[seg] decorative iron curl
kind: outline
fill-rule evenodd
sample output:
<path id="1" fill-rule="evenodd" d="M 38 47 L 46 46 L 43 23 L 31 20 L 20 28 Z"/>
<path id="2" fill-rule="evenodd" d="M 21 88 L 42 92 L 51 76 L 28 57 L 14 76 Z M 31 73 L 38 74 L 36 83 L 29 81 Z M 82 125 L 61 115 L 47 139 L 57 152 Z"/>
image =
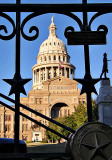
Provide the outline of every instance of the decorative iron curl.
<path id="1" fill-rule="evenodd" d="M 68 35 L 68 31 L 74 32 L 75 31 L 73 27 L 72 26 L 68 26 L 65 30 L 64 34 L 66 38 L 68 38 L 67 33 Z"/>
<path id="2" fill-rule="evenodd" d="M 91 28 L 91 25 L 94 20 L 98 17 L 105 14 L 110 13 L 112 13 L 110 11 L 108 12 L 99 12 L 94 15 L 93 16 L 90 20 L 89 23 L 89 28 Z"/>
<path id="3" fill-rule="evenodd" d="M 7 19 L 12 25 L 13 26 L 13 30 L 11 34 L 7 36 L 1 35 L 0 33 L 0 39 L 5 40 L 9 40 L 13 38 L 15 36 L 16 32 L 15 24 L 12 18 L 6 14 L 1 12 L 0 11 L 0 16 Z M 5 25 L 0 25 L 0 30 L 4 30 L 5 33 L 8 33 L 7 29 Z"/>
<path id="4" fill-rule="evenodd" d="M 21 25 L 21 33 L 24 39 L 25 38 L 27 40 L 31 41 L 36 39 L 38 37 L 39 33 L 39 31 L 37 27 L 36 26 L 32 26 L 29 30 L 29 33 L 33 32 L 31 31 L 36 31 L 36 34 L 35 35 L 31 37 L 26 35 L 23 30 L 24 28 L 24 27 L 29 20 L 37 16 L 48 13 L 52 13 L 49 11 L 47 12 L 43 12 L 35 13 L 37 12 L 32 13 L 26 17 L 23 21 Z M 63 12 L 53 12 L 55 13 L 67 15 L 69 17 L 75 20 L 78 24 L 80 28 L 81 29 L 83 25 L 82 26 L 82 21 L 75 15 L 73 13 L 65 12 L 61 11 Z"/>
<path id="5" fill-rule="evenodd" d="M 31 41 L 35 40 L 35 38 L 36 40 L 39 34 L 39 29 L 35 26 L 30 27 L 29 32 L 30 33 L 32 33 L 34 30 L 36 33 L 36 34 L 32 36 L 29 36 L 25 34 L 23 30 L 25 25 L 28 21 L 34 17 L 34 13 L 29 15 L 28 15 L 23 21 L 21 25 L 21 33 L 24 39 Z"/>
<path id="6" fill-rule="evenodd" d="M 104 30 L 104 31 L 107 35 L 108 31 L 108 28 L 104 25 L 100 25 L 97 29 L 97 31 Z"/>

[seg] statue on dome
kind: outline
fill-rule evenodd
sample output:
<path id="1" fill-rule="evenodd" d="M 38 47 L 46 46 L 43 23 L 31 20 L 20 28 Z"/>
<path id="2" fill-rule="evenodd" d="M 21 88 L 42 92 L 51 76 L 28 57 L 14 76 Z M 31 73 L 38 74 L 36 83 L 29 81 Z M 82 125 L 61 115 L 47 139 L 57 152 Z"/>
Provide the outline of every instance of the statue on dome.
<path id="1" fill-rule="evenodd" d="M 108 61 L 109 61 L 111 60 L 107 60 L 107 54 L 105 53 L 104 53 L 103 57 L 104 55 L 103 60 L 103 65 L 102 72 L 100 76 L 101 79 L 103 74 L 104 74 L 104 79 L 107 79 L 107 75 L 106 75 L 108 72 Z"/>
<path id="2" fill-rule="evenodd" d="M 51 21 L 53 24 L 54 20 L 53 22 L 54 19 L 54 16 L 51 17 Z"/>

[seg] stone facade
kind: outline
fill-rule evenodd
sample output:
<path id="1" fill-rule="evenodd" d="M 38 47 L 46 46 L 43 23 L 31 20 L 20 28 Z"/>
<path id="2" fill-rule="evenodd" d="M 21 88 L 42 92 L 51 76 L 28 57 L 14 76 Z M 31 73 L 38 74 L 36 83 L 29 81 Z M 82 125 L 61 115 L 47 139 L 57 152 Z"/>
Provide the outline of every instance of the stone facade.
<path id="1" fill-rule="evenodd" d="M 110 79 L 102 79 L 101 81 L 101 85 L 99 90 L 99 94 L 97 98 L 96 102 L 98 106 L 99 112 L 99 121 L 107 124 L 111 126 L 112 126 L 112 87 L 110 83 Z"/>
<path id="2" fill-rule="evenodd" d="M 21 103 L 47 116 L 51 118 L 61 117 L 63 116 L 67 116 L 73 113 L 74 111 L 74 106 L 76 106 L 81 102 L 85 103 L 86 101 L 86 94 L 80 95 L 80 91 L 77 86 L 77 82 L 72 79 L 76 76 L 74 76 L 75 66 L 70 63 L 70 57 L 67 52 L 66 46 L 65 45 L 61 40 L 57 38 L 56 31 L 56 27 L 54 23 L 52 17 L 52 21 L 51 24 L 49 28 L 49 35 L 47 40 L 46 40 L 41 44 L 39 52 L 37 58 L 37 64 L 36 64 L 32 67 L 33 75 L 33 83 L 32 90 L 29 91 L 28 96 L 29 97 L 22 97 L 21 99 Z M 34 140 L 41 141 L 41 140 L 46 138 L 45 135 L 45 129 L 36 125 L 32 122 L 21 116 L 20 117 L 20 139 L 30 141 Z M 2 106 L 0 108 L 0 136 L 3 137 L 8 137 L 12 138 L 14 135 L 14 113 L 11 111 Z M 44 125 L 48 125 L 48 121 L 45 120 L 21 108 L 21 112 L 22 112 L 31 117 L 44 124 Z M 7 130 L 4 129 L 7 128 Z M 4 120 L 5 117 L 5 122 Z"/>

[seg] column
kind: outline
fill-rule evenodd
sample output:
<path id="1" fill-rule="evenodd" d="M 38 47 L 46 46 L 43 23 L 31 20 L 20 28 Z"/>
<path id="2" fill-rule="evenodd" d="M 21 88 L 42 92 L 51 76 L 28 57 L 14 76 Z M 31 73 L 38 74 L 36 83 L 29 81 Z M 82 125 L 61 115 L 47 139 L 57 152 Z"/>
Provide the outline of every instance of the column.
<path id="1" fill-rule="evenodd" d="M 33 85 L 34 83 L 34 69 L 33 71 Z"/>
<path id="2" fill-rule="evenodd" d="M 64 67 L 64 75 L 66 78 L 66 67 Z"/>
<path id="3" fill-rule="evenodd" d="M 100 84 L 99 95 L 97 96 L 96 103 L 98 105 L 99 117 L 99 121 L 108 125 L 112 127 L 112 97 L 111 99 L 112 95 L 112 87 L 110 83 L 110 79 L 108 78 L 106 79 L 102 79 L 100 82 Z"/>

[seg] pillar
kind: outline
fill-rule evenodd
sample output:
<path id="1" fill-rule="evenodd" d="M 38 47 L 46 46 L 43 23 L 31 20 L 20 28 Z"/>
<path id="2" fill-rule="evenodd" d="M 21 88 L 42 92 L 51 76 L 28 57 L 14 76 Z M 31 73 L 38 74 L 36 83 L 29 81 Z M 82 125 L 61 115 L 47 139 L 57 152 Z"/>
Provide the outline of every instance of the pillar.
<path id="1" fill-rule="evenodd" d="M 33 84 L 34 82 L 34 69 L 33 71 Z"/>
<path id="2" fill-rule="evenodd" d="M 99 117 L 99 121 L 111 126 L 112 128 L 112 86 L 110 84 L 110 79 L 102 79 L 100 83 L 99 95 L 97 97 L 96 104 L 98 105 Z"/>
<path id="3" fill-rule="evenodd" d="M 66 74 L 66 67 L 64 67 L 64 76 L 67 77 Z"/>

